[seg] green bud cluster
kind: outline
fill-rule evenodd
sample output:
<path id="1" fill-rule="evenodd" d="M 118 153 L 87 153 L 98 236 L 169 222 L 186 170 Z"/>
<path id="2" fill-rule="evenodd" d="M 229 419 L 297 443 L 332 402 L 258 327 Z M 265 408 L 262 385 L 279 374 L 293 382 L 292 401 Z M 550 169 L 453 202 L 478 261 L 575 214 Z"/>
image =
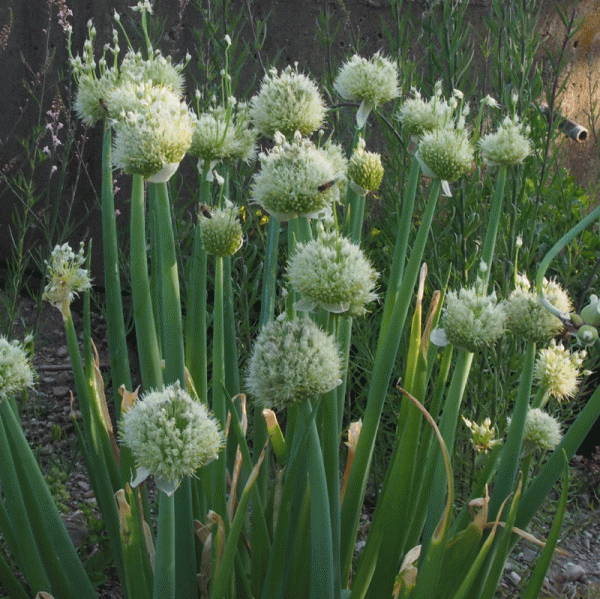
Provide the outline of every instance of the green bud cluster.
<path id="1" fill-rule="evenodd" d="M 375 191 L 380 187 L 384 172 L 380 154 L 365 151 L 365 142 L 363 138 L 360 138 L 357 147 L 349 161 L 348 168 L 348 176 L 358 187 L 367 192 Z"/>
<path id="2" fill-rule="evenodd" d="M 238 218 L 239 210 L 233 206 L 212 210 L 210 217 L 200 215 L 199 220 L 200 234 L 206 253 L 220 257 L 227 257 L 233 255 L 241 246 L 243 242 L 241 224 Z"/>

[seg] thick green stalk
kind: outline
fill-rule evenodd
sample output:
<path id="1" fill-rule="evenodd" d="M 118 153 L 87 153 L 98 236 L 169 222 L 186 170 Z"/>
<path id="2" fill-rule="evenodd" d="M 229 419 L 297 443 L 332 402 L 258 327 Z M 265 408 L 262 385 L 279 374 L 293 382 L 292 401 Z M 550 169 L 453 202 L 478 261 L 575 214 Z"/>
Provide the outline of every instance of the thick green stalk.
<path id="1" fill-rule="evenodd" d="M 483 274 L 482 278 L 487 289 L 487 287 L 491 271 L 492 262 L 502 209 L 507 172 L 507 165 L 501 165 L 498 169 L 498 174 L 496 179 L 492 201 L 492 207 L 482 251 L 482 261 L 486 264 L 487 268 Z"/>
<path id="2" fill-rule="evenodd" d="M 161 388 L 163 384 L 163 378 L 153 309 L 152 304 L 146 252 L 146 232 L 145 217 L 144 184 L 142 176 L 134 174 L 132 185 L 130 239 L 130 260 L 133 310 L 137 341 L 137 346 L 143 385 L 146 390 Z"/>
<path id="3" fill-rule="evenodd" d="M 398 232 L 396 239 L 394 251 L 383 308 L 382 321 L 379 334 L 378 347 L 382 347 L 385 336 L 400 288 L 403 277 L 410 231 L 412 226 L 412 221 L 417 188 L 420 176 L 420 166 L 418 160 L 413 156 L 410 169 L 408 183 L 402 198 L 402 206 Z"/>
<path id="4" fill-rule="evenodd" d="M 458 351 L 455 368 L 445 401 L 440 424 L 440 430 L 446 446 L 452 456 L 456 430 L 461 406 L 473 359 L 473 353 L 462 349 Z M 439 521 L 444 508 L 446 483 L 445 482 L 445 465 L 439 448 L 435 446 L 427 461 L 431 460 L 436 464 L 433 476 L 433 483 L 429 497 L 429 506 L 425 529 L 423 536 L 424 550 L 432 537 L 433 532 Z"/>
<path id="5" fill-rule="evenodd" d="M 96 597 L 96 593 L 82 564 L 63 523 L 53 498 L 13 411 L 7 400 L 0 404 L 0 414 L 10 449 L 8 454 L 13 456 L 18 482 L 23 494 L 23 502 L 19 509 L 24 509 L 34 531 L 38 547 L 55 595 L 66 598 L 80 599 Z M 32 559 L 29 554 L 24 559 Z"/>
<path id="6" fill-rule="evenodd" d="M 513 491 L 514 483 L 519 463 L 524 429 L 528 410 L 532 384 L 536 350 L 536 344 L 532 341 L 528 341 L 522 368 L 518 392 L 513 411 L 511 422 L 499 463 L 498 470 L 494 480 L 494 486 L 489 505 L 489 518 L 494 520 L 503 502 Z"/>
<path id="7" fill-rule="evenodd" d="M 175 504 L 174 495 L 170 496 L 159 490 L 158 534 L 157 539 L 153 589 L 153 599 L 176 599 L 176 580 L 175 571 L 176 567 L 175 556 Z"/>
<path id="8" fill-rule="evenodd" d="M 110 355 L 111 375 L 113 391 L 113 399 L 116 409 L 117 420 L 120 416 L 121 397 L 118 390 L 123 383 L 128 390 L 132 390 L 128 356 L 121 291 L 121 286 L 119 266 L 119 259 L 113 189 L 111 154 L 112 144 L 112 130 L 107 121 L 104 128 L 102 160 L 102 222 L 105 294 L 106 298 L 105 307 L 106 311 L 107 337 Z"/>
<path id="9" fill-rule="evenodd" d="M 196 392 L 201 401 L 208 404 L 207 357 L 207 254 L 203 247 L 198 224 L 197 222 L 194 231 L 193 253 L 191 259 L 191 266 L 188 272 L 186 318 L 185 326 L 186 350 L 186 365 L 195 387 Z M 205 179 L 210 165 L 206 165 L 200 177 L 199 204 L 210 205 L 210 183 Z"/>
<path id="10" fill-rule="evenodd" d="M 0 447 L 3 457 L 0 461 L 0 481 L 12 529 L 17 532 L 18 546 L 18 553 L 14 555 L 33 593 L 51 589 L 48 576 L 44 568 L 44 564 L 33 531 L 28 512 L 25 508 L 25 501 L 15 468 L 17 460 L 13 459 L 5 430 L 11 423 L 4 424 L 4 415 L 10 409 L 5 400 L 0 403 L 0 414 L 2 414 L 3 420 L 0 424 Z"/>
<path id="11" fill-rule="evenodd" d="M 223 259 L 223 298 L 224 320 L 224 355 L 227 356 L 228 367 L 224 374 L 224 381 L 225 387 L 230 396 L 234 396 L 240 392 L 240 381 L 238 361 L 238 347 L 236 331 L 236 325 L 233 296 L 232 279 L 232 257 L 227 257 Z"/>
<path id="12" fill-rule="evenodd" d="M 315 420 L 311 418 L 311 408 L 309 400 L 305 400 L 301 406 L 302 414 L 309 429 L 308 448 L 308 478 L 310 490 L 310 590 L 309 599 L 319 599 L 326 598 L 339 599 L 340 593 L 340 586 L 335 584 L 331 519 L 325 471 L 322 453 Z"/>
<path id="13" fill-rule="evenodd" d="M 166 385 L 178 382 L 185 389 L 184 347 L 178 267 L 167 183 L 154 184 L 156 220 L 157 227 L 156 234 L 159 249 L 157 269 L 160 276 L 160 287 L 159 312 L 161 316 L 161 335 L 164 362 L 164 381 Z M 191 484 L 189 478 L 185 478 L 176 492 L 173 501 L 175 513 L 176 595 L 178 599 L 192 599 L 198 595 L 198 586 L 196 580 L 195 542 L 192 525 Z"/>
<path id="14" fill-rule="evenodd" d="M 344 584 L 349 578 L 356 534 L 379 422 L 385 400 L 392 371 L 421 265 L 421 261 L 435 211 L 442 181 L 434 180 L 430 187 L 429 197 L 401 285 L 399 295 L 395 303 L 388 328 L 377 351 L 362 428 L 341 511 L 341 545 L 342 581 Z"/>

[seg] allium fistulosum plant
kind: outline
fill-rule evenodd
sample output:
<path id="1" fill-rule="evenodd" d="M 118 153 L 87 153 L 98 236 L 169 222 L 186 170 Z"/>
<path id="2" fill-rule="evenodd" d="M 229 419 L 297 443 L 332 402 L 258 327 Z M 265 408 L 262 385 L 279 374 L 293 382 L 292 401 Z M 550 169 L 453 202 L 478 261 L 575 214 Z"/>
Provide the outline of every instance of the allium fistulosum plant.
<path id="1" fill-rule="evenodd" d="M 69 308 L 76 293 L 91 293 L 83 252 L 57 245 L 51 260 L 45 297 L 63 313 L 81 413 L 79 439 L 111 543 L 114 560 L 126 598 L 230 599 L 492 598 L 507 558 L 518 537 L 558 479 L 600 411 L 600 391 L 596 390 L 568 429 L 544 410 L 548 402 L 574 396 L 587 353 L 597 348 L 600 320 L 597 296 L 578 316 L 560 283 L 543 278 L 554 255 L 599 216 L 598 208 L 559 241 L 542 263 L 533 289 L 526 275 L 514 273 L 515 289 L 503 299 L 492 276 L 507 184 L 519 184 L 518 173 L 533 151 L 528 126 L 515 113 L 502 118 L 496 131 L 479 136 L 484 110 L 499 110 L 492 98 L 482 101 L 475 116 L 459 90 L 445 97 L 439 84 L 428 101 L 413 88 L 389 122 L 404 143 L 409 170 L 395 217 L 397 233 L 388 264 L 373 264 L 361 246 L 367 205 L 383 181 L 386 149 L 368 150 L 369 117 L 400 95 L 397 63 L 379 53 L 369 59 L 355 55 L 342 65 L 333 89 L 358 108 L 351 120 L 353 146 L 346 149 L 321 133 L 328 111 L 318 84 L 295 68 L 271 69 L 249 103 L 233 98 L 227 61 L 232 39 L 225 38 L 221 96 L 206 102 L 196 93 L 194 113 L 183 98 L 183 65 L 175 66 L 150 44 L 146 26 L 152 5 L 138 3 L 146 47 L 143 54 L 130 50 L 119 63 L 118 34 L 112 46 L 113 64 L 93 62 L 93 26 L 84 49 L 85 60 L 72 59 L 78 87 L 77 112 L 88 125 L 103 121 L 103 237 L 111 361 L 113 399 L 106 399 L 94 359 L 89 325 L 85 327 L 83 361 Z M 32 533 L 52 499 L 30 456 L 27 468 L 8 459 L 0 470 L 8 504 L 0 510 L 0 528 L 31 589 L 58 597 L 94 597 L 93 589 L 54 511 L 39 539 Z M 457 289 L 429 290 L 424 255 L 435 229 L 441 194 L 451 199 L 475 165 L 486 165 L 490 208 L 476 268 L 465 273 L 466 283 Z M 240 374 L 232 260 L 248 246 L 231 191 L 235 161 L 250 161 L 258 153 L 258 166 L 245 193 L 268 214 L 258 331 Z M 474 358 L 489 351 L 509 334 L 525 344 L 521 374 L 504 431 L 492 419 L 472 420 L 462 414 Z M 141 396 L 132 390 L 123 325 L 111 167 L 133 177 L 129 229 L 132 302 L 141 378 Z M 381 319 L 376 338 L 361 422 L 347 422 L 353 324 L 377 309 L 381 302 Z M 198 166 L 198 199 L 191 256 L 180 256 L 168 182 L 187 153 Z M 393 400 L 397 426 L 364 547 L 355 561 L 356 542 L 384 405 Z M 454 490 L 455 445 L 460 428 L 466 425 L 481 465 L 467 504 L 458 507 Z M 15 387 L 5 376 L 0 389 L 0 442 L 9 456 L 20 452 L 24 439 L 9 396 L 32 382 L 28 375 Z M 0 578 L 20 598 L 28 594 L 0 560 Z M 555 338 L 566 327 L 587 350 L 567 347 Z M 154 522 L 147 492 L 149 479 L 157 490 L 158 516 Z M 525 593 L 532 598 L 543 576 L 541 565 Z M 546 567 L 557 537 L 553 528 L 542 563 Z M 117 423 L 110 423 L 106 402 L 116 400 Z M 257 135 L 270 139 L 269 149 L 256 153 Z M 391 380 L 399 362 L 404 370 L 400 381 Z M 564 492 L 556 518 L 559 523 L 565 506 Z M 346 433 L 347 459 L 341 460 Z"/>

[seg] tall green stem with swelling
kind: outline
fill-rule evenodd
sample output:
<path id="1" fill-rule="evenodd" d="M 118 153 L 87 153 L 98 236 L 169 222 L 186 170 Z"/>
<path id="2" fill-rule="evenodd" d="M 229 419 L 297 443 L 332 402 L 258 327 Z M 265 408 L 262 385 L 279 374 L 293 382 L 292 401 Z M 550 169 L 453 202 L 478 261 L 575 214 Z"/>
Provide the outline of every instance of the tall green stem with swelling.
<path id="1" fill-rule="evenodd" d="M 363 423 L 341 510 L 341 537 L 340 550 L 342 569 L 342 583 L 348 582 L 356 534 L 379 422 L 386 396 L 392 369 L 394 364 L 421 264 L 423 253 L 430 230 L 438 199 L 441 186 L 441 180 L 434 180 L 431 184 L 427 203 L 403 278 L 390 320 L 390 324 L 378 347 Z"/>
<path id="2" fill-rule="evenodd" d="M 105 122 L 103 142 L 102 165 L 102 223 L 105 291 L 107 300 L 105 305 L 106 311 L 107 334 L 110 356 L 112 387 L 117 418 L 120 418 L 120 403 L 121 397 L 118 392 L 120 385 L 125 385 L 126 389 L 131 390 L 132 388 L 126 339 L 120 277 L 116 225 L 112 178 L 111 150 L 112 146 L 112 128 Z"/>
<path id="3" fill-rule="evenodd" d="M 141 175 L 134 175 L 132 187 L 130 238 L 130 260 L 132 291 L 132 299 L 138 351 L 143 386 L 146 390 L 161 388 L 163 384 L 163 378 L 151 296 L 146 250 L 146 235 L 144 189 L 144 182 Z"/>
<path id="4" fill-rule="evenodd" d="M 157 536 L 156 559 L 154 572 L 153 599 L 176 599 L 175 553 L 175 503 L 173 495 L 169 496 L 159 490 L 158 538 Z"/>

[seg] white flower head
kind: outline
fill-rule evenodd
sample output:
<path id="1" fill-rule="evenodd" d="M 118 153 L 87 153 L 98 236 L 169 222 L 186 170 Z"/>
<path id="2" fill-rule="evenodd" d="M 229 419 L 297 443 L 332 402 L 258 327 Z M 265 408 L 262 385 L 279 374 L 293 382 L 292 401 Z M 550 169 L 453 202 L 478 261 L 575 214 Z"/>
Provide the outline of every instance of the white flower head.
<path id="1" fill-rule="evenodd" d="M 120 75 L 123 82 L 141 83 L 145 82 L 160 87 L 164 87 L 170 90 L 178 96 L 182 96 L 184 85 L 184 80 L 182 72 L 186 64 L 185 62 L 175 65 L 171 62 L 171 57 L 164 57 L 158 48 L 149 59 L 144 59 L 141 52 L 128 51 L 120 65 Z"/>
<path id="2" fill-rule="evenodd" d="M 67 242 L 62 245 L 56 245 L 52 252 L 50 260 L 46 262 L 48 269 L 48 282 L 44 290 L 42 298 L 60 310 L 64 318 L 68 312 L 70 304 L 78 293 L 92 287 L 88 270 L 81 267 L 86 261 L 82 242 L 76 255 Z"/>
<path id="3" fill-rule="evenodd" d="M 359 127 L 363 126 L 371 110 L 390 100 L 394 99 L 399 95 L 398 74 L 397 64 L 377 53 L 368 60 L 355 54 L 342 66 L 333 85 L 336 90 L 344 100 L 360 102 L 360 107 L 357 116 L 357 123 Z"/>
<path id="4" fill-rule="evenodd" d="M 523 436 L 523 447 L 526 452 L 533 452 L 537 450 L 552 450 L 560 443 L 562 436 L 560 425 L 556 419 L 539 408 L 531 408 L 527 414 Z"/>
<path id="5" fill-rule="evenodd" d="M 434 94 L 428 101 L 423 100 L 419 91 L 414 88 L 412 90 L 413 97 L 405 101 L 400 108 L 397 115 L 402 124 L 403 129 L 410 135 L 414 137 L 419 137 L 428 132 L 451 126 L 453 122 L 453 116 L 456 106 L 454 102 L 450 103 L 442 97 L 441 87 L 436 86 Z"/>
<path id="6" fill-rule="evenodd" d="M 263 136 L 272 139 L 277 131 L 281 132 L 286 138 L 291 139 L 297 130 L 303 135 L 308 136 L 319 129 L 323 123 L 326 111 L 325 103 L 315 83 L 305 75 L 289 66 L 279 74 L 273 67 L 264 78 L 259 93 L 250 100 L 250 116 L 255 126 Z"/>
<path id="7" fill-rule="evenodd" d="M 30 357 L 21 343 L 15 340 L 10 341 L 3 336 L 0 336 L 0 401 L 12 397 L 16 394 L 33 385 L 35 377 L 31 362 Z"/>
<path id="8" fill-rule="evenodd" d="M 278 219 L 284 221 L 300 216 L 316 216 L 328 207 L 340 192 L 335 185 L 323 189 L 323 185 L 335 180 L 337 174 L 327 152 L 315 147 L 310 141 L 296 137 L 291 143 L 276 137 L 279 142 L 269 153 L 259 155 L 261 168 L 254 176 L 251 188 L 251 199 Z"/>
<path id="9" fill-rule="evenodd" d="M 549 347 L 540 350 L 533 371 L 534 379 L 544 391 L 544 399 L 554 398 L 560 401 L 566 401 L 574 397 L 579 386 L 581 370 L 586 353 L 585 349 L 571 352 L 552 339 Z"/>
<path id="10" fill-rule="evenodd" d="M 194 118 L 194 131 L 191 146 L 188 153 L 199 158 L 201 163 L 200 168 L 206 163 L 215 164 L 222 161 L 239 159 L 248 162 L 256 156 L 256 131 L 250 128 L 250 117 L 248 107 L 245 103 L 238 103 L 229 109 L 221 106 L 214 107 Z"/>
<path id="11" fill-rule="evenodd" d="M 479 143 L 484 161 L 490 166 L 521 164 L 532 151 L 532 143 L 523 133 L 523 123 L 516 118 L 506 117 L 496 132 L 484 135 Z"/>
<path id="12" fill-rule="evenodd" d="M 502 304 L 498 302 L 494 291 L 491 295 L 484 295 L 480 280 L 474 288 L 462 288 L 458 293 L 453 291 L 448 293 L 445 302 L 441 322 L 447 341 L 457 347 L 473 352 L 480 351 L 494 344 L 505 332 L 506 315 Z"/>
<path id="13" fill-rule="evenodd" d="M 239 213 L 239 209 L 232 205 L 223 208 L 212 209 L 209 216 L 200 216 L 199 223 L 200 235 L 206 252 L 212 255 L 223 257 L 232 256 L 235 252 L 239 250 L 243 243 L 242 232 L 242 227 L 238 217 Z"/>
<path id="14" fill-rule="evenodd" d="M 465 129 L 451 128 L 442 128 L 424 134 L 421 138 L 416 156 L 425 175 L 443 181 L 452 182 L 457 180 L 470 168 L 474 158 L 471 144 Z M 447 196 L 449 190 L 444 190 Z"/>
<path id="15" fill-rule="evenodd" d="M 384 174 L 384 170 L 380 155 L 376 153 L 366 151 L 364 138 L 360 137 L 357 146 L 350 159 L 348 166 L 348 175 L 350 179 L 358 188 L 360 193 L 376 191 L 380 185 Z"/>
<path id="16" fill-rule="evenodd" d="M 173 494 L 184 477 L 194 475 L 197 469 L 216 459 L 220 450 L 224 444 L 224 438 L 217 423 L 200 402 L 191 398 L 189 394 L 176 383 L 160 390 L 147 393 L 123 414 L 120 430 L 122 443 L 131 449 L 137 465 L 137 475 L 131 486 L 136 486 L 148 476 L 153 475 L 158 488 L 169 495 Z"/>
<path id="17" fill-rule="evenodd" d="M 531 289 L 531 285 L 526 275 L 518 275 L 516 288 L 504 303 L 507 316 L 507 328 L 517 337 L 537 342 L 547 342 L 561 332 L 564 328 L 561 320 L 545 309 L 539 301 L 537 294 Z M 572 304 L 568 295 L 556 281 L 544 279 L 543 288 L 546 299 L 561 312 L 568 313 L 572 312 Z"/>
<path id="18" fill-rule="evenodd" d="M 366 258 L 359 247 L 343 237 L 336 238 L 336 233 L 322 233 L 318 239 L 305 244 L 299 243 L 288 263 L 287 275 L 293 289 L 301 295 L 302 299 L 296 306 L 296 310 L 312 310 L 319 307 L 331 312 L 345 314 L 354 317 L 363 315 L 366 311 L 366 305 L 376 299 L 377 295 L 374 290 L 378 274 Z"/>
<path id="19" fill-rule="evenodd" d="M 113 163 L 127 174 L 138 174 L 154 182 L 166 180 L 174 173 L 179 163 L 190 146 L 193 133 L 192 119 L 186 104 L 175 94 L 167 88 L 158 87 L 146 82 L 138 84 L 128 83 L 117 88 L 110 96 L 110 105 L 118 108 L 120 119 L 114 121 L 117 133 L 114 141 Z"/>
<path id="20" fill-rule="evenodd" d="M 471 432 L 471 443 L 478 453 L 487 453 L 495 446 L 502 442 L 499 440 L 495 439 L 496 432 L 492 425 L 490 418 L 486 418 L 482 424 L 478 424 L 462 416 L 463 421 L 470 430 Z"/>
<path id="21" fill-rule="evenodd" d="M 292 320 L 276 320 L 269 323 L 262 328 L 255 342 L 251 353 L 246 380 L 247 386 L 258 402 L 268 407 L 284 408 L 296 402 L 314 399 L 340 385 L 341 361 L 334 337 L 326 334 L 309 318 L 296 318 Z"/>

